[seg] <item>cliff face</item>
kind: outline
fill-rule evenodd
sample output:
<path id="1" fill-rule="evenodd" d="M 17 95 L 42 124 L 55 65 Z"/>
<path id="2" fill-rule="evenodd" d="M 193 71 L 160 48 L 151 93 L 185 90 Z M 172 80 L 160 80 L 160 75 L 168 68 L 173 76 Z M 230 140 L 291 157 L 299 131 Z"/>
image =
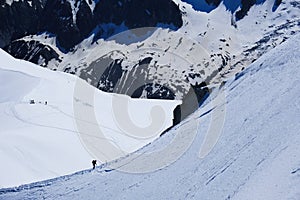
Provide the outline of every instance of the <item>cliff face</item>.
<path id="1" fill-rule="evenodd" d="M 43 2 L 38 0 L 33 0 L 29 5 L 29 1 L 15 1 L 10 4 L 6 3 L 6 0 L 1 0 L 0 3 L 0 47 L 2 48 L 7 45 L 9 45 L 11 41 L 23 37 L 23 36 L 37 33 L 39 28 L 38 22 L 43 10 Z"/>
<path id="2" fill-rule="evenodd" d="M 0 47 L 2 48 L 12 43 L 10 42 L 28 35 L 37 34 L 43 32 L 48 32 L 54 34 L 57 40 L 57 45 L 61 51 L 67 52 L 71 50 L 84 39 L 93 34 L 97 35 L 95 39 L 106 38 L 116 33 L 121 29 L 129 29 L 141 27 L 156 26 L 163 25 L 173 29 L 177 29 L 182 26 L 182 22 L 181 13 L 178 7 L 173 1 L 169 0 L 103 0 L 99 1 L 83 0 L 52 0 L 14 1 L 10 4 L 2 0 L 0 3 Z M 106 30 L 107 24 L 114 25 L 114 30 Z"/>

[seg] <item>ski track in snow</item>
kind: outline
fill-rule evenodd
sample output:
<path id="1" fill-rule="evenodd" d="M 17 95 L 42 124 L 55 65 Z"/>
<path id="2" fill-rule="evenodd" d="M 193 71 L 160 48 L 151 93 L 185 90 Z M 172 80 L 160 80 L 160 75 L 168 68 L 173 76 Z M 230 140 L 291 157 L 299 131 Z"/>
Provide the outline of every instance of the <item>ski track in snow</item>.
<path id="1" fill-rule="evenodd" d="M 139 141 L 125 135 L 113 120 L 112 112 L 101 112 L 106 108 L 111 107 L 112 94 L 101 92 L 80 79 L 65 73 L 51 71 L 40 67 L 25 61 L 15 59 L 0 49 L 0 91 L 2 95 L 0 97 L 0 120 L 1 124 L 0 129 L 0 158 L 2 165 L 0 165 L 0 188 L 7 187 L 11 187 L 48 179 L 72 173 L 81 170 L 89 168 L 92 157 L 80 139 L 84 136 L 92 137 L 95 139 L 104 141 L 125 152 L 131 152 L 136 150 L 147 144 L 158 136 L 154 135 L 153 138 Z M 171 124 L 173 116 L 170 114 L 178 103 L 177 101 L 136 100 L 128 99 L 128 102 L 136 114 L 143 114 L 139 122 L 144 123 L 149 120 L 142 117 L 151 110 L 154 105 L 159 106 L 165 111 L 166 117 L 166 122 L 163 126 L 167 127 Z M 100 125 L 98 120 L 91 121 L 88 117 L 74 114 L 74 102 L 78 103 L 75 108 L 85 110 L 90 107 L 92 113 L 93 112 L 100 114 Z M 75 87 L 75 84 L 81 85 L 81 83 L 88 89 L 92 96 L 101 101 L 95 101 L 95 105 L 91 105 L 84 97 L 83 91 Z M 100 128 L 114 136 L 110 138 L 105 135 L 93 135 L 89 132 L 93 128 L 97 130 Z M 89 131 L 83 130 L 77 130 L 78 127 L 76 123 L 84 123 L 91 127 Z M 107 154 L 108 149 L 103 148 L 103 154 Z M 143 108 L 135 108 L 143 102 Z M 117 155 L 111 160 L 121 157 Z M 13 170 L 14 174 L 6 173 Z M 103 160 L 98 159 L 100 164 Z M 114 99 L 118 96 L 114 94 Z M 121 144 L 120 140 L 126 144 Z M 77 92 L 75 96 L 74 91 Z"/>
<path id="2" fill-rule="evenodd" d="M 258 199 L 265 200 L 300 199 L 299 187 L 300 183 L 300 137 L 299 133 L 300 127 L 299 121 L 300 115 L 299 99 L 300 95 L 300 69 L 300 35 L 298 34 L 285 43 L 269 52 L 256 61 L 242 73 L 228 80 L 225 87 L 227 93 L 226 102 L 226 117 L 223 132 L 217 144 L 210 154 L 203 159 L 198 159 L 198 153 L 210 123 L 211 108 L 201 108 L 185 121 L 151 144 L 138 151 L 142 154 L 146 154 L 150 150 L 165 147 L 174 137 L 180 131 L 186 132 L 191 130 L 192 121 L 196 119 L 199 124 L 197 136 L 186 153 L 174 163 L 166 167 L 151 173 L 132 174 L 108 168 L 114 164 L 123 160 L 121 159 L 100 166 L 95 170 L 87 170 L 71 175 L 19 187 L 0 190 L 0 199 L 8 199 L 12 200 L 23 199 L 94 199 L 203 199 L 212 200 L 227 199 L 246 200 Z"/>

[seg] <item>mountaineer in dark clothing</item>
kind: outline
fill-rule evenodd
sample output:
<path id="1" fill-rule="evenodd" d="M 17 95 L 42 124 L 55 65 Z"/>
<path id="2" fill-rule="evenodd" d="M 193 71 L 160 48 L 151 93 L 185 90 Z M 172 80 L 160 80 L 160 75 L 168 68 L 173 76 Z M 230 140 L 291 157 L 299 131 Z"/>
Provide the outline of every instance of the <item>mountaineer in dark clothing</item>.
<path id="1" fill-rule="evenodd" d="M 97 162 L 97 160 L 92 160 L 93 169 L 95 169 Z"/>

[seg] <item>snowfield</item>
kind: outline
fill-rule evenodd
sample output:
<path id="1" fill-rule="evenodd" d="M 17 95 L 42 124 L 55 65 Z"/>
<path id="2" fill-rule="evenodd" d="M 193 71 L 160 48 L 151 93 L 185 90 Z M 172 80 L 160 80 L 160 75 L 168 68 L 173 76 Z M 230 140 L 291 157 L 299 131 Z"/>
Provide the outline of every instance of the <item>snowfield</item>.
<path id="1" fill-rule="evenodd" d="M 99 91 L 80 79 L 65 73 L 51 71 L 25 61 L 17 60 L 0 49 L 0 149 L 0 188 L 16 186 L 23 184 L 44 180 L 68 174 L 91 167 L 91 160 L 97 158 L 99 162 L 106 162 L 126 155 L 144 146 L 154 140 L 166 129 L 172 125 L 173 110 L 181 101 L 147 100 L 131 99 L 125 96 L 109 94 Z M 117 121 L 125 120 L 117 116 L 124 116 L 124 112 L 129 114 L 127 121 L 138 124 L 140 129 L 132 129 L 129 136 Z M 156 120 L 161 120 L 158 128 L 149 135 L 138 138 L 140 131 L 148 127 Z M 161 109 L 158 119 L 152 119 L 153 115 L 147 115 L 156 107 Z M 120 106 L 112 104 L 116 101 L 122 103 L 123 107 L 118 109 L 118 113 L 113 112 L 112 108 Z M 32 99 L 35 104 L 29 104 Z M 94 144 L 98 145 L 95 150 Z M 92 138 L 92 142 L 88 141 Z"/>
<path id="2" fill-rule="evenodd" d="M 284 199 L 295 200 L 300 199 L 300 125 L 299 121 L 300 117 L 300 48 L 300 35 L 298 34 L 260 58 L 243 71 L 228 80 L 223 88 L 226 95 L 226 101 L 220 104 L 211 104 L 214 98 L 208 99 L 202 107 L 183 122 L 162 137 L 137 152 L 126 157 L 98 167 L 95 171 L 88 170 L 46 181 L 14 188 L 0 190 L 0 199 L 103 199 L 203 199 L 207 200 L 232 199 L 280 200 Z M 207 139 L 209 130 L 215 127 L 210 127 L 214 113 L 222 116 L 224 112 L 213 112 L 217 109 L 225 106 L 226 110 L 225 120 L 221 136 L 212 151 L 203 158 L 199 158 L 199 153 L 203 147 L 203 142 Z M 163 151 L 170 145 L 175 145 L 174 149 L 181 149 L 183 144 L 188 144 L 186 150 L 176 162 L 170 162 L 154 171 L 142 172 L 143 167 L 152 166 L 164 160 Z M 16 120 L 8 105 L 2 104 L 2 109 L 6 108 L 1 116 Z M 90 157 L 78 154 L 73 162 L 79 161 L 85 163 L 89 161 Z M 6 174 L 12 178 L 15 171 L 7 168 L 3 169 L 3 164 L 1 164 L 1 173 Z M 152 156 L 154 152 L 160 152 L 154 161 Z M 72 164 L 69 159 L 63 167 L 68 167 Z M 181 138 L 177 144 L 173 142 L 176 137 Z M 25 77 L 24 82 L 35 78 Z M 1 149 L 1 155 L 5 155 L 5 150 Z M 178 153 L 174 150 L 169 156 Z M 52 154 L 58 159 L 58 154 Z M 35 131 L 36 135 L 42 131 Z M 53 149 L 58 153 L 60 149 Z M 15 124 L 18 128 L 22 125 Z M 192 135 L 196 129 L 196 135 Z M 13 149 L 17 155 L 17 150 Z"/>

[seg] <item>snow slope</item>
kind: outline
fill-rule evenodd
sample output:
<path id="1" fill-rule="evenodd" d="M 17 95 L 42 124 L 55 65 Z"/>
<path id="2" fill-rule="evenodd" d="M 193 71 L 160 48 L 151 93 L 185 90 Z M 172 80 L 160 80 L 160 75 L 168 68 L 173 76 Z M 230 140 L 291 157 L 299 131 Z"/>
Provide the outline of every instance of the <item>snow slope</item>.
<path id="1" fill-rule="evenodd" d="M 96 158 L 101 162 L 109 161 L 123 156 L 140 148 L 157 138 L 163 130 L 171 126 L 173 118 L 173 110 L 181 102 L 177 101 L 134 100 L 122 95 L 114 95 L 101 92 L 78 78 L 61 72 L 54 72 L 25 61 L 17 60 L 1 50 L 0 55 L 0 161 L 0 188 L 15 186 L 60 176 L 91 167 L 91 160 Z M 138 124 L 141 130 L 151 124 L 152 114 L 148 115 L 155 106 L 161 108 L 160 117 L 156 117 L 161 121 L 159 129 L 153 131 L 150 135 L 138 137 L 140 133 L 136 133 L 134 129 L 129 130 L 130 136 L 117 120 L 126 120 L 120 117 L 124 113 L 129 115 L 127 121 Z M 125 107 L 119 109 L 118 113 L 113 112 L 113 107 L 118 107 L 121 102 Z M 95 143 L 102 144 L 96 150 L 91 146 Z M 35 100 L 35 104 L 29 104 L 31 100 Z M 99 139 L 103 143 L 97 143 Z"/>
<path id="2" fill-rule="evenodd" d="M 300 199 L 300 125 L 299 121 L 300 117 L 300 83 L 299 79 L 300 75 L 300 35 L 298 34 L 260 58 L 252 64 L 247 69 L 228 80 L 223 88 L 226 95 L 225 103 L 218 104 L 212 99 L 191 116 L 158 140 L 135 153 L 127 157 L 99 167 L 94 171 L 84 171 L 52 180 L 0 191 L 0 199 L 34 199 L 38 198 L 49 199 L 205 199 L 209 200 L 230 199 L 242 200 L 249 199 L 274 200 L 291 199 L 296 200 Z M 226 106 L 226 117 L 220 138 L 212 151 L 203 158 L 199 158 L 199 152 L 203 147 L 203 141 L 209 137 L 208 132 L 212 123 L 211 119 L 221 117 L 225 111 L 213 112 L 217 109 Z M 188 144 L 186 150 L 177 161 L 153 171 L 139 173 L 144 168 L 164 160 L 163 150 L 170 144 L 175 145 L 175 149 L 181 148 L 182 144 Z M 151 156 L 154 151 L 159 152 L 154 163 Z M 175 137 L 181 138 L 179 143 L 173 143 Z M 198 130 L 195 136 L 193 130 Z M 178 153 L 174 151 L 169 156 Z"/>

